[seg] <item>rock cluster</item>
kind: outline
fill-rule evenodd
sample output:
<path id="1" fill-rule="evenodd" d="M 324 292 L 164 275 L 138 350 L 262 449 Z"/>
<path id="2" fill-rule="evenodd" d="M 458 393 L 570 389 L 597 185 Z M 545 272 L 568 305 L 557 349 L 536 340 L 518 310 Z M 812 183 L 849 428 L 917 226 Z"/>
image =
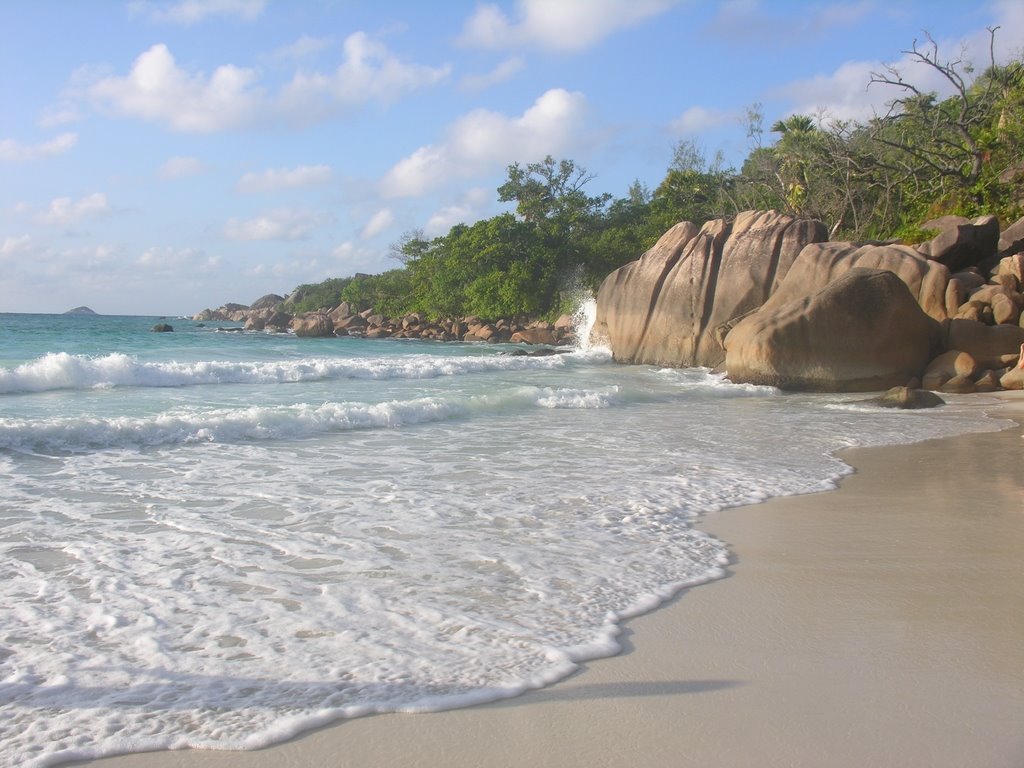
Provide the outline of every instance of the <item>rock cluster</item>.
<path id="1" fill-rule="evenodd" d="M 1024 339 L 1024 218 L 1001 233 L 996 218 L 988 216 L 973 221 L 950 217 L 925 224 L 941 231 L 932 241 L 916 246 L 887 243 L 829 243 L 822 223 L 768 212 L 745 212 L 732 219 L 711 221 L 699 229 L 689 223 L 676 224 L 646 255 L 610 274 L 600 289 L 594 333 L 608 344 L 617 360 L 684 367 L 697 365 L 724 369 L 731 380 L 803 390 L 870 391 L 910 384 L 944 392 L 969 392 L 1021 387 L 1021 374 L 1013 373 Z"/>
<path id="2" fill-rule="evenodd" d="M 280 302 L 268 307 L 265 301 L 262 307 L 230 304 L 215 310 L 207 309 L 195 315 L 194 320 L 205 322 L 213 321 L 243 323 L 245 330 L 285 333 L 291 331 L 299 337 L 347 336 L 373 338 L 419 339 L 440 341 L 505 342 L 538 345 L 561 345 L 575 343 L 574 323 L 570 315 L 564 315 L 553 323 L 536 320 L 502 319 L 491 321 L 472 316 L 429 323 L 423 316 L 415 313 L 396 318 L 387 317 L 371 309 L 356 311 L 346 301 L 331 310 L 290 314 L 283 310 Z"/>

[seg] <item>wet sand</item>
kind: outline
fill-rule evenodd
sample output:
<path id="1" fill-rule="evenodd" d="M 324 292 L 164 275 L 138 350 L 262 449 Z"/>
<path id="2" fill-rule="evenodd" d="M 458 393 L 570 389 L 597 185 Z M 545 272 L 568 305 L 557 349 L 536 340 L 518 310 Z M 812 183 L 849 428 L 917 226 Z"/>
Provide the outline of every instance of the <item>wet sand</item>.
<path id="1" fill-rule="evenodd" d="M 1023 768 L 1024 757 L 1024 431 L 1019 425 L 1008 430 L 895 447 L 851 450 L 842 455 L 857 471 L 842 481 L 840 491 L 779 499 L 708 516 L 700 527 L 729 543 L 733 558 L 727 578 L 683 592 L 667 606 L 626 623 L 620 656 L 588 663 L 562 683 L 503 702 L 442 713 L 373 716 L 335 724 L 269 749 L 252 752 L 183 751 L 132 755 L 87 763 L 94 768 L 267 768 L 298 767 L 425 768 L 547 766 L 554 768 L 726 766 L 730 768 Z M 1024 398 L 1010 392 L 991 414 L 1024 419 Z"/>

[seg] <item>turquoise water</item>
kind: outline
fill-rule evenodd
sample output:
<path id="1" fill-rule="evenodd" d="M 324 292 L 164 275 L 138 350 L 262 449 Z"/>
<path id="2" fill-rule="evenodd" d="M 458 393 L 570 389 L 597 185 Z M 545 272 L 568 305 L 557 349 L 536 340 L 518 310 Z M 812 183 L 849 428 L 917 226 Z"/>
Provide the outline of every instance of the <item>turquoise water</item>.
<path id="1" fill-rule="evenodd" d="M 158 318 L 6 315 L 0 325 L 0 764 L 44 766 L 79 758 L 158 748 L 256 748 L 327 722 L 380 711 L 426 711 L 510 696 L 561 679 L 582 660 L 614 653 L 621 620 L 657 605 L 682 587 L 722 576 L 727 545 L 692 528 L 702 513 L 777 496 L 829 489 L 849 469 L 832 454 L 849 446 L 899 443 L 1000 427 L 964 400 L 933 411 L 896 413 L 859 405 L 856 397 L 784 395 L 770 388 L 735 386 L 707 371 L 616 365 L 605 350 L 587 349 L 549 357 L 513 356 L 514 346 L 342 338 L 322 339 L 224 331 L 173 318 L 174 333 L 150 333 Z"/>

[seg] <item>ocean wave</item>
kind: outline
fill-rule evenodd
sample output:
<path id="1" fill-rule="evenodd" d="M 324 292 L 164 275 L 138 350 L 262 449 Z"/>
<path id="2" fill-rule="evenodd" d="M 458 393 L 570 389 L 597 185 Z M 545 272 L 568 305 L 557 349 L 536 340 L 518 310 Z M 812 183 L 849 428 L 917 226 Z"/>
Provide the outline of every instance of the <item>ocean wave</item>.
<path id="1" fill-rule="evenodd" d="M 379 403 L 327 402 L 319 405 L 301 404 L 282 406 L 204 409 L 178 409 L 144 417 L 59 417 L 39 419 L 0 419 L 0 448 L 19 452 L 70 453 L 119 448 L 136 448 L 205 443 L 232 443 L 248 441 L 305 439 L 330 433 L 379 428 L 394 428 L 468 417 L 472 415 L 537 408 L 607 408 L 620 402 L 617 387 L 603 392 L 545 387 L 520 387 L 506 393 L 463 398 L 427 397 Z"/>
<path id="2" fill-rule="evenodd" d="M 58 390 L 79 390 L 121 387 L 178 387 L 195 385 L 296 383 L 341 379 L 424 379 L 494 371 L 547 370 L 564 366 L 567 355 L 542 357 L 489 355 L 483 356 L 449 356 L 417 355 L 371 358 L 308 358 L 296 360 L 248 362 L 231 361 L 165 362 L 143 362 L 122 353 L 93 357 L 63 353 L 51 353 L 12 369 L 0 369 L 0 394 L 34 393 Z M 601 359 L 601 354 L 584 355 L 590 363 Z"/>

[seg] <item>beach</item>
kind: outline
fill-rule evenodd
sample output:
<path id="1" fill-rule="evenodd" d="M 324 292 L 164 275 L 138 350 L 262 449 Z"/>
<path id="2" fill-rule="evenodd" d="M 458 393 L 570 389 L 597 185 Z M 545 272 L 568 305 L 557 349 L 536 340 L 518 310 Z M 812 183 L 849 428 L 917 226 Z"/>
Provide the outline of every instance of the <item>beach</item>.
<path id="1" fill-rule="evenodd" d="M 626 622 L 617 656 L 585 663 L 576 674 L 556 685 L 492 704 L 438 713 L 371 716 L 337 723 L 268 749 L 249 752 L 186 751 L 136 754 L 87 763 L 98 768 L 243 768 L 343 766 L 733 766 L 1009 768 L 1024 766 L 1024 446 L 1020 425 L 1006 430 L 896 446 L 849 450 L 840 455 L 857 470 L 836 491 L 776 499 L 707 515 L 699 527 L 728 543 L 732 557 L 726 578 L 684 591 L 665 607 Z M 1017 393 L 1001 393 L 999 406 L 983 406 L 990 414 L 1022 421 L 1024 401 Z"/>

